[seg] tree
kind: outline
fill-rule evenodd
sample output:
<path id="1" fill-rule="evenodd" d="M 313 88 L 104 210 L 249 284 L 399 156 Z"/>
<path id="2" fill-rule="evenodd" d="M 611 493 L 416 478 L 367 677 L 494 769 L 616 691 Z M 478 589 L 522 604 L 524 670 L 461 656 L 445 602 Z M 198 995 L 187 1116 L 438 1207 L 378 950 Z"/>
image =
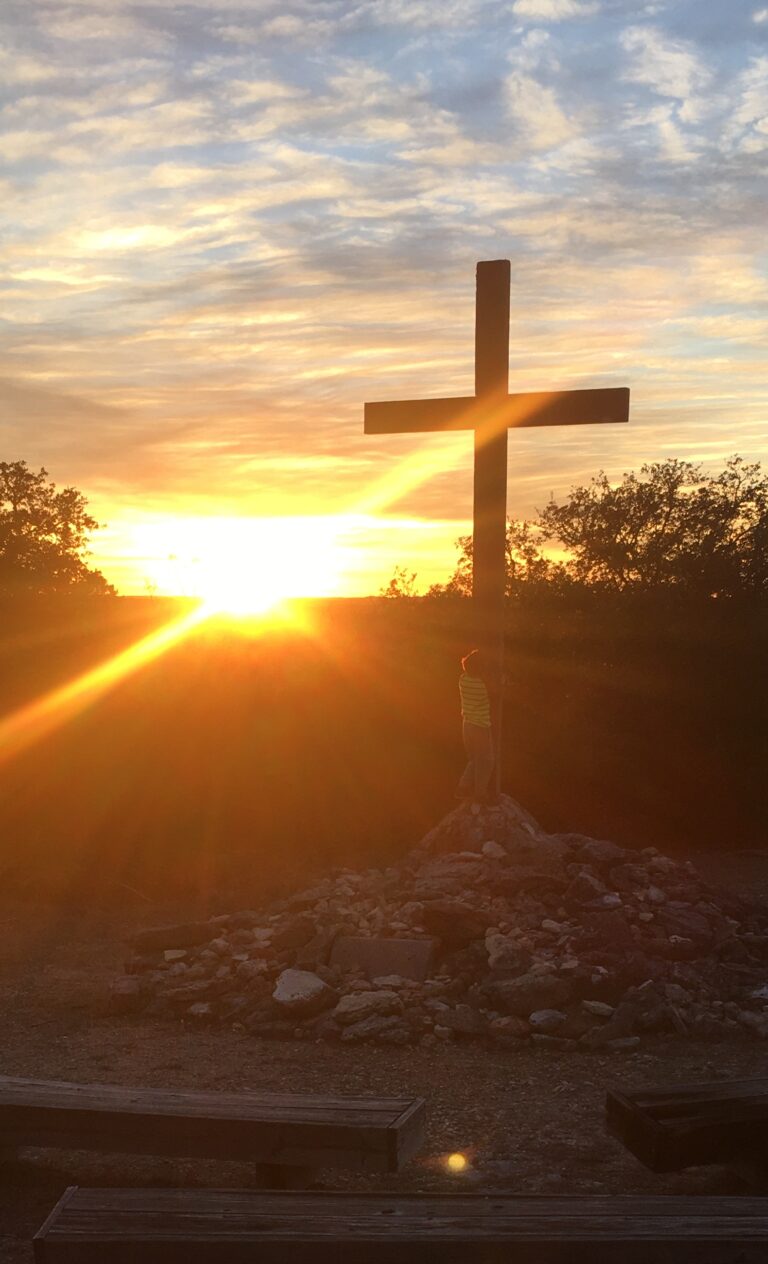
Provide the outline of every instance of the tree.
<path id="1" fill-rule="evenodd" d="M 550 592 L 570 586 L 571 582 L 565 565 L 546 556 L 543 550 L 548 538 L 538 523 L 522 520 L 509 520 L 506 533 L 506 597 L 513 597 L 524 589 L 530 593 L 535 589 Z M 460 557 L 453 575 L 447 583 L 433 585 L 426 594 L 433 597 L 456 596 L 470 596 L 472 591 L 473 546 L 472 535 L 460 536 L 456 543 L 460 551 Z"/>
<path id="2" fill-rule="evenodd" d="M 406 598 L 416 596 L 416 581 L 417 577 L 415 572 L 408 572 L 404 567 L 396 566 L 388 585 L 380 590 L 380 595 L 389 598 Z"/>
<path id="3" fill-rule="evenodd" d="M 99 528 L 99 524 L 87 511 L 87 502 L 82 493 L 70 486 L 58 491 L 43 467 L 37 474 L 30 470 L 25 461 L 0 462 L 0 593 L 19 593 L 38 594 L 77 591 L 91 594 L 114 594 L 114 589 L 99 571 L 89 567 L 86 561 L 90 533 Z"/>
<path id="4" fill-rule="evenodd" d="M 611 591 L 674 591 L 681 594 L 720 597 L 768 595 L 768 559 L 765 548 L 768 529 L 768 480 L 757 463 L 749 464 L 734 455 L 719 474 L 704 474 L 700 465 L 675 459 L 643 465 L 639 475 L 627 473 L 613 486 L 602 471 L 587 487 L 573 489 L 562 506 L 551 501 L 539 515 L 539 523 L 547 538 L 558 541 L 568 552 L 567 572 L 582 586 Z"/>
<path id="5" fill-rule="evenodd" d="M 638 473 L 626 473 L 614 484 L 602 470 L 586 487 L 574 487 L 561 505 L 551 500 L 534 521 L 510 521 L 507 530 L 507 596 L 571 591 L 668 593 L 682 596 L 765 598 L 768 594 L 768 479 L 759 466 L 734 455 L 719 473 L 706 474 L 698 464 L 673 458 L 643 465 Z M 459 560 L 451 580 L 428 590 L 431 596 L 468 596 L 472 586 L 472 537 L 458 539 Z"/>

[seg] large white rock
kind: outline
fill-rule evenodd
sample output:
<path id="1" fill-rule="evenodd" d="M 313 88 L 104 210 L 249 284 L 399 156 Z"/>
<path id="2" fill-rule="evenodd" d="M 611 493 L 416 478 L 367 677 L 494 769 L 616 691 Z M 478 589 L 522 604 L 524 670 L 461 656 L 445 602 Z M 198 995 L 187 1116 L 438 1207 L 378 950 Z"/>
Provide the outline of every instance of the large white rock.
<path id="1" fill-rule="evenodd" d="M 320 1012 L 334 1001 L 336 995 L 330 987 L 313 972 L 297 969 L 285 969 L 278 978 L 272 996 L 277 1005 L 288 1013 L 305 1016 Z"/>
<path id="2" fill-rule="evenodd" d="M 402 1003 L 397 993 L 393 990 L 383 989 L 378 991 L 367 991 L 351 993 L 342 997 L 334 1011 L 333 1016 L 336 1021 L 345 1026 L 371 1018 L 389 1016 L 402 1010 Z"/>

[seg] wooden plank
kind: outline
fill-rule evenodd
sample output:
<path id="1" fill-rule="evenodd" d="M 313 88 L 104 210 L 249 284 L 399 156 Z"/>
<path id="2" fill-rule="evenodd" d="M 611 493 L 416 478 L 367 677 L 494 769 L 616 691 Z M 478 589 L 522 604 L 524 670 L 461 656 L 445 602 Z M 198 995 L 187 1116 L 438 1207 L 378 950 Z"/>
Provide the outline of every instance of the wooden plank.
<path id="1" fill-rule="evenodd" d="M 397 1171 L 402 1163 L 397 1137 L 406 1137 L 402 1147 L 412 1153 L 423 1141 L 424 1099 L 335 1099 L 310 1098 L 308 1106 L 300 1095 L 276 1095 L 278 1105 L 270 1094 L 199 1094 L 112 1086 L 12 1080 L 0 1078 L 0 1137 L 5 1145 L 47 1146 L 154 1155 L 218 1158 L 307 1167 L 343 1166 L 362 1171 Z"/>
<path id="2" fill-rule="evenodd" d="M 369 434 L 424 433 L 477 429 L 497 433 L 506 429 L 558 425 L 603 424 L 627 423 L 629 415 L 629 389 L 621 387 L 503 394 L 490 408 L 487 398 L 474 396 L 416 400 L 366 402 L 364 408 L 364 433 Z"/>
<path id="3" fill-rule="evenodd" d="M 465 1195 L 378 1195 L 259 1193 L 249 1191 L 78 1189 L 67 1194 L 34 1239 L 36 1264 L 175 1264 L 286 1264 L 395 1264 L 557 1264 L 663 1264 L 768 1264 L 768 1199 L 756 1197 L 553 1197 Z"/>
<path id="4" fill-rule="evenodd" d="M 633 1100 L 640 1106 L 650 1105 L 656 1110 L 672 1105 L 678 1107 L 699 1102 L 726 1101 L 738 1101 L 745 1098 L 762 1098 L 768 1102 L 768 1078 L 762 1077 L 746 1080 L 705 1082 L 694 1084 L 683 1083 L 666 1087 L 635 1091 L 632 1095 Z"/>
<path id="5" fill-rule="evenodd" d="M 397 1121 L 388 1132 L 390 1147 L 389 1162 L 391 1171 L 400 1171 L 420 1150 L 424 1142 L 426 1116 L 424 1099 L 415 1099 L 402 1113 Z"/>
<path id="6" fill-rule="evenodd" d="M 86 1084 L 0 1076 L 0 1107 L 18 1100 L 25 1102 L 32 1100 L 42 1105 L 65 1106 L 86 1100 L 90 1104 L 129 1111 L 133 1108 L 141 1112 L 148 1106 L 159 1113 L 186 1115 L 190 1113 L 227 1117 L 234 1112 L 260 1117 L 264 1111 L 283 1107 L 290 1111 L 300 1109 L 303 1116 L 307 1110 L 319 1110 L 327 1116 L 337 1109 L 370 1113 L 372 1122 L 377 1122 L 380 1115 L 388 1116 L 392 1123 L 413 1102 L 412 1098 L 337 1097 L 316 1095 L 243 1092 L 203 1092 L 105 1084 Z"/>
<path id="7" fill-rule="evenodd" d="M 629 1094 L 613 1090 L 606 1095 L 607 1128 L 650 1169 L 657 1171 L 672 1171 L 688 1166 L 716 1162 L 727 1162 L 735 1158 L 750 1159 L 765 1149 L 768 1138 L 768 1080 L 760 1079 L 729 1084 L 720 1082 L 692 1085 L 681 1085 Z"/>

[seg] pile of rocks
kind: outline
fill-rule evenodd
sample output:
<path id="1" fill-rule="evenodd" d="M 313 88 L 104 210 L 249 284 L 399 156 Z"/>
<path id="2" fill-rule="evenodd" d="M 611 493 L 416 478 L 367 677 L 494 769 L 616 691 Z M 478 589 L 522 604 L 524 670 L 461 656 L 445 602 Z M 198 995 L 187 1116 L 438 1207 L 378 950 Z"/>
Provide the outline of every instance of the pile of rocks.
<path id="1" fill-rule="evenodd" d="M 576 834 L 547 834 L 515 801 L 504 795 L 497 806 L 476 810 L 463 806 L 446 817 L 397 868 L 343 871 L 270 906 L 214 917 L 211 921 L 142 931 L 132 936 L 133 955 L 112 990 L 113 1008 L 179 1017 L 189 1022 L 226 1024 L 259 1036 L 429 1046 L 439 1041 L 480 1040 L 502 1047 L 527 1039 L 553 1047 L 632 1048 L 647 1031 L 712 1038 L 739 1032 L 768 1038 L 768 907 L 709 886 L 689 863 L 678 863 L 650 847 L 638 852 Z"/>

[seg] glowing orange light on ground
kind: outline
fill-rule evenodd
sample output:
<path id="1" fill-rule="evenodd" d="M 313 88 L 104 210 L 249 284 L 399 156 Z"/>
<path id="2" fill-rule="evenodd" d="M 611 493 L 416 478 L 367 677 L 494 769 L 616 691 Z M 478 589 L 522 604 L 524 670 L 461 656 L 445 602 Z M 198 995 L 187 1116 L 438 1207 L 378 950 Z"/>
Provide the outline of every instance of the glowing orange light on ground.
<path id="1" fill-rule="evenodd" d="M 91 705 L 136 670 L 160 656 L 186 636 L 208 616 L 203 607 L 198 608 L 167 624 L 103 663 L 31 703 L 21 707 L 0 721 L 0 762 L 13 757 Z"/>

